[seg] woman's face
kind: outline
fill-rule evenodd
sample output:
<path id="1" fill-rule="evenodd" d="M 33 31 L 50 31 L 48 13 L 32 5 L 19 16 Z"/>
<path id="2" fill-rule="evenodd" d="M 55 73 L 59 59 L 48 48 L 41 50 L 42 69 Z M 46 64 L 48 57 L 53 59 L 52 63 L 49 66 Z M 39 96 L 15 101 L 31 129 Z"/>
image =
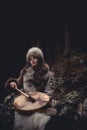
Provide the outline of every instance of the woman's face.
<path id="1" fill-rule="evenodd" d="M 37 65 L 38 63 L 38 58 L 35 56 L 30 56 L 30 64 L 32 67 Z"/>

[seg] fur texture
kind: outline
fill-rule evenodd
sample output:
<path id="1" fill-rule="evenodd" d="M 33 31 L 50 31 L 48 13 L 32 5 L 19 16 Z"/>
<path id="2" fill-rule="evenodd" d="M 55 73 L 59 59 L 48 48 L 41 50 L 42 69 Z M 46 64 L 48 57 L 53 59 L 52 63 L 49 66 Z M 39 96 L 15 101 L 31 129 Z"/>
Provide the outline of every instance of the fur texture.
<path id="1" fill-rule="evenodd" d="M 13 130 L 45 130 L 45 127 L 47 123 L 50 119 L 50 116 L 47 115 L 43 113 L 36 112 L 31 115 L 25 115 L 27 116 L 22 115 L 17 112 L 15 112 L 14 128 Z"/>
<path id="2" fill-rule="evenodd" d="M 37 47 L 33 47 L 29 49 L 26 55 L 26 61 L 29 62 L 29 57 L 33 55 L 41 58 L 42 59 L 44 59 L 44 56 L 42 50 Z"/>

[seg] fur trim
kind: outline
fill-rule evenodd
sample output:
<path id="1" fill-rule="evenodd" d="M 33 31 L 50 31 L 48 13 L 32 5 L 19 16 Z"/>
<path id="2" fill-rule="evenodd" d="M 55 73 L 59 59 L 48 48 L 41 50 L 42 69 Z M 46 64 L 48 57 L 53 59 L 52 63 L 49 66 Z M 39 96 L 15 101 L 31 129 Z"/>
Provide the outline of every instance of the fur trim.
<path id="1" fill-rule="evenodd" d="M 29 49 L 26 55 L 26 60 L 28 63 L 29 57 L 33 55 L 34 56 L 40 57 L 40 58 L 44 59 L 44 56 L 42 50 L 37 47 L 33 47 Z"/>
<path id="2" fill-rule="evenodd" d="M 51 117 L 43 113 L 36 112 L 30 115 L 25 115 L 27 116 L 17 113 L 19 112 L 15 112 L 15 115 L 14 126 L 13 130 L 45 130 L 45 127 L 46 125 L 49 121 Z"/>

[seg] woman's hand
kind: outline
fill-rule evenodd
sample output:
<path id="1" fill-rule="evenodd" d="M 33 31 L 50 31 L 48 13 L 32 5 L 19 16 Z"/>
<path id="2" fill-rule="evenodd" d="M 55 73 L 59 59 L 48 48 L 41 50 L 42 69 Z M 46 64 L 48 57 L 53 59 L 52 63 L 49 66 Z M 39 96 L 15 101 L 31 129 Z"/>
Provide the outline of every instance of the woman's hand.
<path id="1" fill-rule="evenodd" d="M 17 84 L 15 82 L 11 82 L 10 84 L 10 88 L 11 87 L 15 89 L 17 89 Z"/>

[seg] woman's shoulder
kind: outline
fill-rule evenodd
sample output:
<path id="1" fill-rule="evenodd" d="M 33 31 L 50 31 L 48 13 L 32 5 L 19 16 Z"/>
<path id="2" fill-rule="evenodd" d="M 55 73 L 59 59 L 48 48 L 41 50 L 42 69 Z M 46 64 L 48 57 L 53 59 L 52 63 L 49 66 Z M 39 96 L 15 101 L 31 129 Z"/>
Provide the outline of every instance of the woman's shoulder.
<path id="1" fill-rule="evenodd" d="M 47 78 L 54 77 L 54 72 L 53 72 L 49 70 L 44 76 L 44 78 Z"/>
<path id="2" fill-rule="evenodd" d="M 45 67 L 49 70 L 50 70 L 50 66 L 46 63 L 45 62 Z"/>
<path id="3" fill-rule="evenodd" d="M 51 68 L 48 63 L 45 63 L 45 67 L 47 68 L 47 72 L 46 75 L 54 75 L 54 73 L 55 72 L 51 71 Z"/>

